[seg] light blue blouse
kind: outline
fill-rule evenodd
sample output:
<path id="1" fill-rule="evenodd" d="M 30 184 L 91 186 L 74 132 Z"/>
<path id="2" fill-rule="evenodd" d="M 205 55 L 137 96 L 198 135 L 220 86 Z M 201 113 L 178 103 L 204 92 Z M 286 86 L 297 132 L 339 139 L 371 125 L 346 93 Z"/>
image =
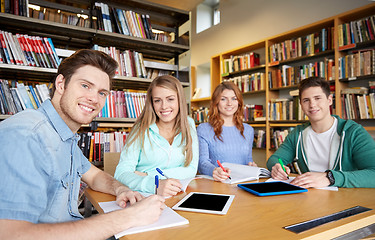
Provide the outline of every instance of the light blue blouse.
<path id="1" fill-rule="evenodd" d="M 245 139 L 240 132 L 235 126 L 228 127 L 223 125 L 223 130 L 221 135 L 223 141 L 221 141 L 215 137 L 214 131 L 212 127 L 209 123 L 203 123 L 198 126 L 197 130 L 199 142 L 199 167 L 198 169 L 201 174 L 212 176 L 213 170 L 218 166 L 217 161 L 218 159 L 221 163 L 226 162 L 248 165 L 247 164 L 253 161 L 252 156 L 252 150 L 254 135 L 254 129 L 249 125 L 244 123 L 244 133 Z"/>

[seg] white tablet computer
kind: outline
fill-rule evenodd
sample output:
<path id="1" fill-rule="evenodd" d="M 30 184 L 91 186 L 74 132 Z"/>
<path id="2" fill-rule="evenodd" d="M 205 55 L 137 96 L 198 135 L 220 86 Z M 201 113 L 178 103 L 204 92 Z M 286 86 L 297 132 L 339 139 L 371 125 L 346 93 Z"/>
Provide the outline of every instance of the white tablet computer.
<path id="1" fill-rule="evenodd" d="M 233 195 L 218 194 L 208 193 L 196 192 L 192 192 L 187 195 L 174 206 L 173 205 L 172 209 L 177 210 L 197 212 L 204 213 L 216 214 L 225 215 L 228 211 L 232 203 L 235 196 Z"/>

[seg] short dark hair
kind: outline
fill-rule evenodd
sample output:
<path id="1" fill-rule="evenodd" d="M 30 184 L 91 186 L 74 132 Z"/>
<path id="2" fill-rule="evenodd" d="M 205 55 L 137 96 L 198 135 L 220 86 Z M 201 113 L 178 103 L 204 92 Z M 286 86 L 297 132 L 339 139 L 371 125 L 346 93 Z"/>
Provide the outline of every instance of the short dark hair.
<path id="1" fill-rule="evenodd" d="M 73 74 L 80 68 L 87 65 L 90 65 L 99 69 L 106 73 L 109 77 L 111 86 L 111 80 L 115 74 L 118 64 L 114 59 L 107 54 L 103 52 L 95 50 L 87 49 L 82 49 L 77 51 L 72 55 L 64 60 L 60 63 L 56 77 L 60 74 L 64 76 L 65 82 L 65 88 L 67 87 Z M 55 77 L 53 84 L 52 90 L 50 94 L 52 98 L 56 89 L 55 83 L 56 79 Z"/>
<path id="2" fill-rule="evenodd" d="M 302 92 L 311 87 L 321 87 L 321 88 L 326 96 L 327 98 L 330 94 L 330 86 L 328 82 L 324 78 L 318 77 L 310 77 L 301 81 L 298 87 L 299 91 L 299 96 L 301 100 L 301 98 Z"/>

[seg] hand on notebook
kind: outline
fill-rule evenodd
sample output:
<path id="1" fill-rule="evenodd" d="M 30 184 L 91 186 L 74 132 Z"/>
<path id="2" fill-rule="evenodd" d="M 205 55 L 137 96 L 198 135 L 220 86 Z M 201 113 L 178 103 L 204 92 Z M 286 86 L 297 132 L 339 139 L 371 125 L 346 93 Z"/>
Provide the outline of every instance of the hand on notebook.
<path id="1" fill-rule="evenodd" d="M 284 165 L 285 169 L 285 172 L 281 164 L 277 163 L 272 168 L 271 175 L 273 179 L 282 180 L 287 180 L 290 173 L 290 168 Z"/>
<path id="2" fill-rule="evenodd" d="M 166 179 L 160 180 L 160 184 L 158 190 L 158 195 L 165 197 L 168 197 L 173 196 L 180 192 L 182 187 L 182 185 L 178 179 L 168 178 L 170 179 Z"/>
<path id="3" fill-rule="evenodd" d="M 220 167 L 218 167 L 213 170 L 213 177 L 215 181 L 224 181 L 230 177 L 231 170 L 229 168 L 225 168 L 226 172 Z"/>
<path id="4" fill-rule="evenodd" d="M 130 189 L 125 189 L 125 190 L 118 193 L 116 197 L 116 202 L 119 206 L 123 208 L 126 207 L 126 206 L 129 201 L 131 206 L 132 205 L 137 202 L 143 199 L 144 198 L 140 193 L 135 191 L 131 191 Z"/>
<path id="5" fill-rule="evenodd" d="M 291 183 L 291 184 L 299 186 L 305 188 L 312 188 L 310 187 L 318 188 L 325 187 L 329 186 L 330 183 L 327 177 L 325 172 L 307 172 L 303 174 L 296 177 Z"/>
<path id="6" fill-rule="evenodd" d="M 150 224 L 156 222 L 159 218 L 166 205 L 164 204 L 165 200 L 163 197 L 156 195 L 151 195 L 151 196 L 143 199 L 130 207 L 124 209 L 126 212 L 126 218 L 128 218 L 127 222 L 131 225 L 122 229 L 126 229 L 130 227 L 141 226 Z"/>

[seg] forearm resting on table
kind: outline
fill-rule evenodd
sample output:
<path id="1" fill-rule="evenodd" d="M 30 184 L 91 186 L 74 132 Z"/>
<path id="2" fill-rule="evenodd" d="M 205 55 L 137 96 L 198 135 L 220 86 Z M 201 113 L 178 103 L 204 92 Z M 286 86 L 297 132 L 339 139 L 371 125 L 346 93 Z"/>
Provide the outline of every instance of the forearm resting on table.
<path id="1" fill-rule="evenodd" d="M 23 239 L 31 239 L 46 240 L 53 239 L 57 240 L 62 239 L 105 239 L 132 226 L 130 219 L 126 220 L 118 221 L 116 216 L 118 213 L 113 213 L 100 215 L 86 219 L 73 222 L 58 223 L 50 224 L 36 224 L 25 221 L 0 219 L 0 240 L 10 239 L 14 240 Z M 95 226 L 100 226 L 100 228 L 94 227 Z"/>

